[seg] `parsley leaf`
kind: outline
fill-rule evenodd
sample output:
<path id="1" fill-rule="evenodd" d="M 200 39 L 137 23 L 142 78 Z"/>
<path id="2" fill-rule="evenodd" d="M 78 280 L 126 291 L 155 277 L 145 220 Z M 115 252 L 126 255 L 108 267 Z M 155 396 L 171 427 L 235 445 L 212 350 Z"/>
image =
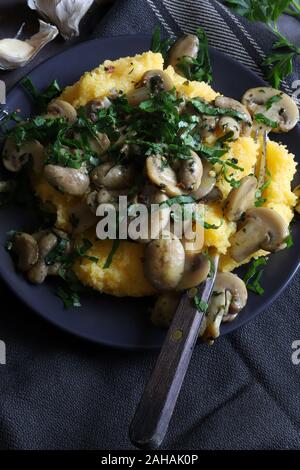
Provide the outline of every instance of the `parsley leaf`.
<path id="1" fill-rule="evenodd" d="M 262 257 L 253 261 L 248 271 L 245 275 L 243 279 L 248 289 L 249 290 L 259 295 L 263 295 L 264 294 L 264 290 L 260 283 L 260 282 L 263 272 L 262 266 L 264 266 L 267 264 L 268 258 Z"/>
<path id="2" fill-rule="evenodd" d="M 259 123 L 261 123 L 265 125 L 270 128 L 274 128 L 278 127 L 278 122 L 272 120 L 268 118 L 268 117 L 261 113 L 258 113 L 254 115 L 254 120 Z"/>
<path id="3" fill-rule="evenodd" d="M 207 302 L 203 301 L 199 296 L 200 295 L 196 294 L 193 299 L 194 305 L 197 310 L 204 313 L 206 312 L 209 306 Z"/>
<path id="4" fill-rule="evenodd" d="M 46 111 L 48 103 L 53 99 L 57 97 L 61 94 L 61 90 L 60 86 L 56 80 L 53 80 L 47 88 L 42 92 L 37 89 L 29 77 L 25 77 L 21 82 L 21 84 L 24 88 L 29 94 L 33 100 L 36 106 L 37 112 L 42 113 Z"/>
<path id="5" fill-rule="evenodd" d="M 185 56 L 180 59 L 176 66 L 183 74 L 188 80 L 204 81 L 208 83 L 212 82 L 212 69 L 209 54 L 207 37 L 205 31 L 201 28 L 196 29 L 196 34 L 199 40 L 199 50 L 196 58 Z"/>
<path id="6" fill-rule="evenodd" d="M 120 241 L 119 239 L 115 239 L 113 242 L 113 244 L 110 252 L 103 266 L 103 269 L 108 269 L 110 266 L 112 262 L 114 256 L 116 252 L 119 247 L 120 243 Z"/>
<path id="7" fill-rule="evenodd" d="M 278 40 L 273 45 L 271 52 L 263 62 L 263 65 L 267 79 L 275 88 L 279 88 L 283 80 L 292 73 L 296 56 L 300 53 L 300 48 L 292 43 L 279 32 L 277 24 L 279 18 L 283 12 L 291 14 L 300 18 L 300 8 L 299 1 L 293 0 L 224 0 L 225 4 L 239 14 L 251 21 L 259 21 L 265 23 L 273 33 L 277 36 Z"/>
<path id="8" fill-rule="evenodd" d="M 169 38 L 162 40 L 161 38 L 161 34 L 160 27 L 157 25 L 154 30 L 151 43 L 151 51 L 156 52 L 160 52 L 165 59 L 167 54 L 167 53 L 169 49 L 173 42 L 173 40 Z"/>
<path id="9" fill-rule="evenodd" d="M 266 108 L 266 110 L 270 110 L 273 105 L 274 104 L 278 102 L 282 99 L 282 94 L 277 94 L 279 95 L 274 95 L 269 98 L 266 102 L 265 104 Z"/>
<path id="10" fill-rule="evenodd" d="M 69 288 L 67 288 L 59 287 L 56 292 L 56 294 L 62 301 L 66 309 L 73 307 L 81 307 L 80 298 L 78 293 Z"/>

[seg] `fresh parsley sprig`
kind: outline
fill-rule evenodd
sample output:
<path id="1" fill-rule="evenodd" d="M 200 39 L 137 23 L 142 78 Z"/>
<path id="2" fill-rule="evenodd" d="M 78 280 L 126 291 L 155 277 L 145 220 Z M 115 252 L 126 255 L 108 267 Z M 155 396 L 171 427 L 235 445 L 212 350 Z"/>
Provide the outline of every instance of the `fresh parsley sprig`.
<path id="1" fill-rule="evenodd" d="M 277 40 L 273 45 L 272 50 L 263 63 L 267 79 L 275 88 L 279 88 L 283 80 L 292 73 L 295 59 L 300 53 L 300 48 L 291 42 L 278 31 L 278 19 L 284 12 L 300 18 L 300 6 L 299 1 L 293 0 L 223 0 L 226 5 L 242 16 L 253 22 L 259 21 L 267 25 L 272 32 L 277 36 Z"/>

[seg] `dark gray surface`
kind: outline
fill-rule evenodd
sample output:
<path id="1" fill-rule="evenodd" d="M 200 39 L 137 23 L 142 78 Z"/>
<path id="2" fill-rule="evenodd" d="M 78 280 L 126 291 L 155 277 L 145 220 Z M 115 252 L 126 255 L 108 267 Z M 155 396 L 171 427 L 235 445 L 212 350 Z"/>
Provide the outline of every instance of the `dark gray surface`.
<path id="1" fill-rule="evenodd" d="M 7 345 L 7 366 L 0 365 L 0 449 L 126 449 L 131 447 L 127 437 L 128 425 L 155 360 L 156 353 L 127 353 L 103 349 L 77 340 L 58 331 L 35 316 L 12 296 L 2 283 L 0 288 L 1 298 L 0 337 Z M 300 339 L 299 322 L 299 275 L 295 280 L 273 306 L 245 327 L 221 339 L 211 348 L 204 345 L 196 348 L 174 415 L 170 432 L 164 444 L 165 449 L 299 449 L 299 412 L 300 394 L 299 390 L 300 366 L 292 365 L 292 341 Z M 149 5 L 154 2 L 130 0 L 119 2 L 98 28 L 98 34 L 118 34 L 151 30 L 157 19 Z M 174 18 L 156 1 L 155 6 L 172 27 L 176 26 Z M 50 49 L 60 45 L 52 44 L 32 64 L 54 51 Z M 6 75 L 8 85 L 14 82 L 19 72 Z M 258 41 L 265 47 L 263 28 L 259 30 Z M 1 32 L 5 21 L 1 13 Z M 20 2 L 0 2 L 12 5 Z"/>

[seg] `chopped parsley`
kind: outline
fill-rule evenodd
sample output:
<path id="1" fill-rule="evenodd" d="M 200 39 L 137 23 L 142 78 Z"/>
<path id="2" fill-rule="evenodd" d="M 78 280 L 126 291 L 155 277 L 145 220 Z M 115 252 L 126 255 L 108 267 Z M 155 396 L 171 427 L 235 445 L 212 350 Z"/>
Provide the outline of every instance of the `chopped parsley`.
<path id="1" fill-rule="evenodd" d="M 119 247 L 120 243 L 120 241 L 119 239 L 115 239 L 113 242 L 113 244 L 110 252 L 103 266 L 103 269 L 108 269 L 110 266 L 112 262 L 114 256 L 116 252 Z"/>
<path id="2" fill-rule="evenodd" d="M 248 289 L 249 290 L 259 295 L 263 295 L 264 293 L 264 288 L 261 286 L 260 281 L 263 274 L 263 270 L 262 267 L 266 265 L 269 258 L 265 257 L 261 257 L 253 261 L 249 269 L 243 279 Z"/>
<path id="3" fill-rule="evenodd" d="M 174 41 L 170 38 L 164 39 L 162 41 L 160 27 L 157 25 L 154 29 L 151 42 L 151 51 L 154 52 L 160 52 L 164 58 L 166 58 L 168 50 Z"/>
<path id="4" fill-rule="evenodd" d="M 254 115 L 254 120 L 259 123 L 263 124 L 270 128 L 277 128 L 278 126 L 278 122 L 270 119 L 263 114 L 262 113 L 258 113 Z"/>
<path id="5" fill-rule="evenodd" d="M 285 240 L 286 248 L 290 248 L 292 247 L 294 243 L 293 240 L 291 232 Z"/>
<path id="6" fill-rule="evenodd" d="M 188 56 L 183 56 L 178 62 L 176 66 L 188 80 L 204 81 L 208 83 L 212 82 L 212 70 L 208 47 L 208 42 L 206 34 L 203 28 L 197 28 L 196 33 L 199 40 L 199 49 L 196 59 Z"/>
<path id="7" fill-rule="evenodd" d="M 278 94 L 271 97 L 267 100 L 265 104 L 266 108 L 266 110 L 269 110 L 273 105 L 274 104 L 278 102 L 282 99 L 282 94 Z"/>
<path id="8" fill-rule="evenodd" d="M 206 313 L 207 310 L 209 306 L 207 302 L 203 301 L 199 296 L 200 295 L 196 294 L 193 299 L 194 305 L 196 309 L 200 312 Z"/>
<path id="9" fill-rule="evenodd" d="M 78 292 L 71 290 L 73 289 L 67 288 L 59 287 L 56 292 L 56 294 L 62 301 L 66 309 L 74 307 L 81 307 L 80 298 Z"/>
<path id="10" fill-rule="evenodd" d="M 61 94 L 61 88 L 57 81 L 53 80 L 47 88 L 42 92 L 37 89 L 29 77 L 25 77 L 21 82 L 21 84 L 31 97 L 36 107 L 37 113 L 43 113 L 46 111 L 48 103 L 53 99 L 57 97 Z"/>

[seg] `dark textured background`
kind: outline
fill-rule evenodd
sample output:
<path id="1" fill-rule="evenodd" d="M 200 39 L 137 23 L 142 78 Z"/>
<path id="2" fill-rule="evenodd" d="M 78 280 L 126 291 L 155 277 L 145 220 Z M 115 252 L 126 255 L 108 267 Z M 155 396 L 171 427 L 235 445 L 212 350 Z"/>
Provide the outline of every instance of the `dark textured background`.
<path id="1" fill-rule="evenodd" d="M 0 338 L 7 344 L 7 366 L 0 365 L 0 449 L 131 449 L 127 434 L 128 426 L 156 357 L 156 352 L 134 353 L 104 349 L 79 340 L 57 330 L 29 312 L 0 282 Z M 299 322 L 299 275 L 270 309 L 240 330 L 221 339 L 211 348 L 204 345 L 197 346 L 175 411 L 170 430 L 163 447 L 171 449 L 300 449 L 299 429 L 300 377 L 300 366 L 293 365 L 291 359 L 293 340 L 300 339 Z M 101 11 L 95 8 L 84 21 L 81 40 L 87 38 L 98 24 L 95 34 L 115 34 L 151 30 L 157 20 L 145 1 L 123 0 L 100 23 Z M 24 6 L 24 2 L 15 0 L 5 1 L 0 0 L 0 37 L 12 36 L 26 17 L 26 34 L 36 28 L 36 18 Z M 39 62 L 71 45 L 58 38 L 48 45 L 30 65 L 23 69 L 5 74 L 0 71 L 0 79 L 4 79 L 9 87 Z M 283 26 L 295 39 L 299 39 L 299 23 L 285 19 Z"/>

